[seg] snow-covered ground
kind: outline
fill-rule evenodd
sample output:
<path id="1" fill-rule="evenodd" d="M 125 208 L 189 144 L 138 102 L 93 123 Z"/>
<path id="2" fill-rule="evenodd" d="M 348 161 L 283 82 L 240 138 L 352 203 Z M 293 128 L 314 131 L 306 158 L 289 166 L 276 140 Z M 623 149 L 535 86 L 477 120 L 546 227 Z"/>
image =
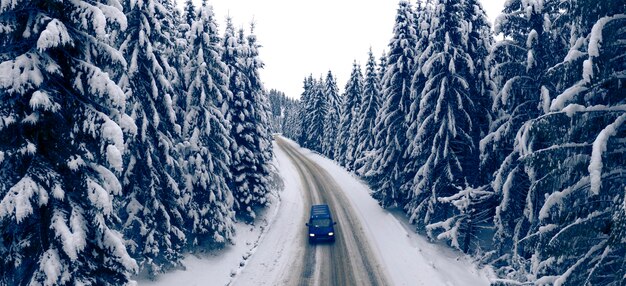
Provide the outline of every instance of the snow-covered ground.
<path id="1" fill-rule="evenodd" d="M 186 270 L 180 270 L 162 275 L 155 281 L 139 280 L 140 285 L 280 285 L 291 266 L 292 258 L 301 255 L 302 248 L 288 242 L 295 236 L 294 230 L 306 231 L 305 227 L 299 226 L 302 217 L 309 206 L 304 206 L 300 190 L 301 182 L 296 168 L 283 151 L 274 144 L 276 156 L 275 163 L 284 181 L 284 190 L 280 191 L 270 207 L 260 214 L 260 218 L 255 226 L 237 224 L 237 243 L 222 250 L 198 257 L 191 255 L 185 258 Z M 373 248 L 384 266 L 393 285 L 489 285 L 489 277 L 494 277 L 488 269 L 479 269 L 463 254 L 441 245 L 430 243 L 423 237 L 414 232 L 403 216 L 397 216 L 379 207 L 375 200 L 369 197 L 369 188 L 352 175 L 333 162 L 305 149 L 300 149 L 304 154 L 324 168 L 331 174 L 350 200 L 354 208 L 360 215 L 362 222 Z"/>

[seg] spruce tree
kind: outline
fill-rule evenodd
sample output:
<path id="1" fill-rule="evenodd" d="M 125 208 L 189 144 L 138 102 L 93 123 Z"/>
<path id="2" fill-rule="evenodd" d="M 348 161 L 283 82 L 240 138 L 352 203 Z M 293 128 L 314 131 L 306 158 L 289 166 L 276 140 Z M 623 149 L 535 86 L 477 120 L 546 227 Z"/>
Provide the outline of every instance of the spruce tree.
<path id="1" fill-rule="evenodd" d="M 234 199 L 228 184 L 231 178 L 230 167 L 232 163 L 229 147 L 233 144 L 230 134 L 230 124 L 226 120 L 221 108 L 224 101 L 231 97 L 227 87 L 225 64 L 221 60 L 221 49 L 217 34 L 217 27 L 211 6 L 203 6 L 199 9 L 198 18 L 191 24 L 189 52 L 190 60 L 184 70 L 188 71 L 185 97 L 180 106 L 184 111 L 182 130 L 183 142 L 178 146 L 182 156 L 181 164 L 185 172 L 184 193 L 189 195 L 188 200 L 186 230 L 189 234 L 188 240 L 191 247 L 200 246 L 218 247 L 230 242 L 234 235 L 233 220 L 234 222 L 233 203 Z"/>
<path id="2" fill-rule="evenodd" d="M 626 69 L 620 60 L 624 55 L 626 33 L 618 28 L 626 23 L 626 5 L 622 3 L 592 3 L 588 1 L 581 1 L 570 7 L 572 18 L 571 28 L 576 37 L 564 61 L 551 69 L 562 70 L 563 80 L 554 85 L 566 87 L 575 77 L 579 79 L 551 100 L 548 113 L 525 123 L 518 133 L 514 150 L 521 158 L 522 174 L 511 174 L 506 178 L 527 177 L 530 184 L 523 186 L 526 193 L 526 208 L 521 221 L 529 226 L 522 240 L 514 242 L 515 255 L 537 267 L 529 268 L 530 275 L 523 275 L 539 281 L 549 279 L 556 285 L 621 285 L 625 282 L 626 242 L 619 238 L 623 231 L 622 214 L 624 171 L 623 159 L 626 140 L 626 101 L 622 89 L 625 80 L 620 76 Z M 561 69 L 573 63 L 579 63 L 578 76 L 573 69 Z M 577 13 L 587 11 L 584 15 Z"/>
<path id="3" fill-rule="evenodd" d="M 300 134 L 298 134 L 298 142 L 301 146 L 306 147 L 310 147 L 307 141 L 309 135 L 305 132 L 310 124 L 310 113 L 312 110 L 312 104 L 311 100 L 314 88 L 315 87 L 314 80 L 312 74 L 304 79 L 303 84 L 303 91 L 300 98 L 299 105 L 300 129 Z"/>
<path id="4" fill-rule="evenodd" d="M 424 64 L 423 72 L 426 79 L 420 102 L 418 116 L 414 123 L 417 127 L 414 143 L 417 161 L 426 158 L 426 163 L 418 169 L 414 187 L 416 196 L 410 207 L 417 206 L 412 214 L 415 219 L 432 219 L 436 212 L 445 214 L 426 227 L 430 235 L 449 240 L 453 246 L 468 253 L 480 228 L 490 227 L 497 202 L 491 187 L 485 184 L 478 175 L 478 142 L 488 129 L 489 119 L 488 105 L 492 98 L 492 84 L 487 71 L 487 58 L 491 45 L 490 28 L 481 5 L 475 1 L 469 0 L 458 2 L 447 2 L 445 14 L 437 11 L 432 15 L 431 36 L 437 39 L 447 39 L 440 47 L 431 39 L 431 44 L 427 46 L 419 61 Z M 433 187 L 429 186 L 430 181 L 439 182 L 443 176 L 445 184 Z M 424 188 L 433 192 L 431 197 L 423 200 Z M 442 140 L 440 136 L 446 133 L 442 130 L 449 130 L 448 139 Z M 435 73 L 429 73 L 430 66 L 437 63 L 440 68 L 432 67 Z M 438 63 L 432 62 L 434 56 L 444 58 Z M 417 72 L 413 84 L 421 82 Z M 440 80 L 432 78 L 433 74 L 444 78 Z M 456 69 L 458 65 L 468 67 L 468 69 Z M 443 169 L 446 176 L 436 175 Z M 446 116 L 437 115 L 439 108 Z M 433 91 L 440 94 L 431 98 Z M 445 63 L 449 59 L 451 63 L 446 68 Z M 446 56 L 446 47 L 451 52 Z M 446 191 L 446 184 L 451 188 Z M 455 20 L 454 15 L 461 16 Z M 424 208 L 428 210 L 424 216 Z M 429 157 L 422 157 L 424 153 Z"/>
<path id="5" fill-rule="evenodd" d="M 381 90 L 378 92 L 382 94 L 382 89 L 383 77 L 385 76 L 388 64 L 387 53 L 383 51 L 383 52 L 380 58 L 379 59 L 378 67 L 377 68 L 378 79 L 381 85 Z M 382 101 L 381 104 L 382 106 Z"/>
<path id="6" fill-rule="evenodd" d="M 400 205 L 405 206 L 407 190 L 402 189 L 402 185 L 409 180 L 404 171 L 406 164 L 404 153 L 408 144 L 406 134 L 408 127 L 406 119 L 410 106 L 410 87 L 415 68 L 415 49 L 417 41 L 416 32 L 414 28 L 412 7 L 409 2 L 402 0 L 399 4 L 395 21 L 393 37 L 389 44 L 389 53 L 387 57 L 387 69 L 383 78 L 382 87 L 383 103 L 376 120 L 375 133 L 375 159 L 371 169 L 365 175 L 373 190 L 373 195 L 383 207 Z"/>
<path id="7" fill-rule="evenodd" d="M 411 102 L 406 119 L 408 123 L 408 127 L 406 136 L 409 143 L 405 151 L 404 155 L 407 159 L 405 170 L 408 180 L 403 184 L 402 188 L 406 190 L 410 190 L 414 183 L 413 178 L 424 161 L 418 158 L 419 152 L 416 150 L 421 142 L 414 140 L 418 135 L 422 122 L 418 120 L 420 109 L 421 95 L 426 84 L 427 78 L 422 69 L 429 57 L 429 53 L 425 53 L 427 47 L 429 47 L 431 33 L 431 21 L 434 11 L 432 1 L 425 2 L 416 7 L 415 20 L 415 25 L 417 37 L 417 42 L 415 50 L 416 56 L 415 71 L 411 80 L 410 97 Z"/>
<path id="8" fill-rule="evenodd" d="M 228 120 L 232 123 L 231 133 L 234 143 L 231 149 L 233 156 L 231 171 L 233 175 L 232 189 L 235 200 L 235 209 L 238 215 L 247 220 L 253 220 L 256 216 L 254 208 L 268 204 L 267 196 L 270 190 L 269 179 L 270 174 L 269 163 L 272 159 L 270 134 L 268 130 L 267 109 L 265 101 L 265 93 L 257 71 L 262 67 L 262 63 L 258 60 L 258 53 L 255 35 L 246 38 L 242 29 L 236 35 L 231 20 L 228 18 L 224 39 L 224 61 L 228 67 L 230 89 L 233 95 L 232 99 L 228 103 Z"/>
<path id="9" fill-rule="evenodd" d="M 489 132 L 480 142 L 481 160 L 481 171 L 491 183 L 494 190 L 500 201 L 496 209 L 494 221 L 496 228 L 494 240 L 498 254 L 493 258 L 507 256 L 507 262 L 521 272 L 511 272 L 509 275 L 523 278 L 527 276 L 526 270 L 531 263 L 528 259 L 532 250 L 517 247 L 523 245 L 515 243 L 527 236 L 531 222 L 524 216 L 528 194 L 528 186 L 532 184 L 535 176 L 526 172 L 516 141 L 524 125 L 530 120 L 535 119 L 548 112 L 551 96 L 557 89 L 548 77 L 549 71 L 566 53 L 566 46 L 548 25 L 561 17 L 558 1 L 545 1 L 544 3 L 532 2 L 511 2 L 506 4 L 502 14 L 495 23 L 495 33 L 504 35 L 504 39 L 495 44 L 490 56 L 492 61 L 492 77 L 498 89 L 492 106 L 495 116 Z"/>
<path id="10" fill-rule="evenodd" d="M 368 54 L 368 61 L 366 65 L 366 73 L 364 81 L 363 94 L 361 106 L 362 106 L 357 125 L 358 133 L 357 144 L 354 168 L 357 173 L 361 175 L 369 168 L 373 160 L 372 151 L 374 144 L 374 136 L 373 131 L 375 124 L 376 117 L 380 108 L 381 102 L 379 77 L 376 70 L 377 66 L 371 47 Z"/>
<path id="11" fill-rule="evenodd" d="M 325 127 L 325 122 L 329 109 L 329 101 L 324 91 L 324 81 L 321 77 L 314 85 L 310 100 L 311 108 L 310 119 L 310 125 L 306 126 L 307 142 L 309 148 L 320 153 L 324 153 L 322 148 L 323 144 Z"/>
<path id="12" fill-rule="evenodd" d="M 445 8 L 435 10 L 432 16 L 430 42 L 421 57 L 426 59 L 421 68 L 426 80 L 421 96 L 417 121 L 419 125 L 415 136 L 412 140 L 414 158 L 420 162 L 421 166 L 415 175 L 411 196 L 411 202 L 407 209 L 414 221 L 423 226 L 444 221 L 456 214 L 453 205 L 445 203 L 444 198 L 452 199 L 462 189 L 473 186 L 476 179 L 476 169 L 478 165 L 478 138 L 474 135 L 481 124 L 475 119 L 480 116 L 479 99 L 483 94 L 474 93 L 469 84 L 474 84 L 477 77 L 473 58 L 469 55 L 467 21 L 463 16 L 464 1 L 450 0 L 435 1 L 436 6 Z M 438 224 L 427 228 L 431 236 L 437 236 L 439 232 L 448 232 L 447 228 L 440 229 Z M 452 244 L 458 246 L 457 237 L 452 237 Z M 464 235 L 455 231 L 454 235 Z"/>
<path id="13" fill-rule="evenodd" d="M 26 1 L 12 2 L 2 1 L 0 12 L 3 27 L 0 31 L 0 44 L 5 48 L 0 51 L 0 227 L 2 231 L 0 238 L 0 285 L 119 285 L 132 284 L 129 277 L 138 270 L 137 262 L 128 255 L 123 236 L 115 230 L 117 219 L 113 200 L 123 194 L 120 176 L 124 170 L 122 155 L 125 149 L 123 129 L 133 129 L 133 123 L 124 112 L 127 97 L 106 71 L 125 68 L 126 62 L 110 44 L 110 36 L 126 28 L 127 22 L 117 1 Z"/>
<path id="14" fill-rule="evenodd" d="M 324 92 L 328 101 L 328 109 L 324 124 L 324 140 L 322 144 L 323 154 L 327 157 L 331 159 L 335 158 L 334 148 L 336 143 L 340 118 L 342 99 L 339 94 L 337 83 L 331 71 L 329 71 L 324 82 Z"/>
<path id="15" fill-rule="evenodd" d="M 267 197 L 271 191 L 272 185 L 271 181 L 275 171 L 272 168 L 273 153 L 272 138 L 271 132 L 269 128 L 269 106 L 266 92 L 265 91 L 258 71 L 264 66 L 259 57 L 257 38 L 254 32 L 254 24 L 251 24 L 250 33 L 246 38 L 247 52 L 243 62 L 244 73 L 249 83 L 246 93 L 253 107 L 254 113 L 247 119 L 253 127 L 250 130 L 249 136 L 255 139 L 249 148 L 255 156 L 255 165 L 249 174 L 252 187 L 251 192 L 255 195 L 256 206 L 268 204 Z"/>
<path id="16" fill-rule="evenodd" d="M 180 155 L 175 145 L 180 141 L 180 126 L 177 122 L 172 98 L 175 92 L 169 80 L 172 76 L 166 73 L 171 71 L 166 53 L 173 45 L 170 41 L 172 23 L 168 22 L 171 16 L 161 0 L 140 1 L 125 1 L 125 9 L 128 25 L 120 49 L 128 63 L 128 68 L 120 82 L 122 87 L 128 96 L 128 111 L 136 126 L 126 142 L 125 162 L 128 166 L 124 173 L 123 188 L 125 199 L 120 201 L 118 207 L 125 235 L 130 242 L 130 251 L 140 264 L 140 268 L 153 276 L 168 269 L 179 266 L 182 258 L 182 251 L 186 242 L 185 229 L 185 196 L 179 187 L 182 180 L 182 170 L 179 163 Z"/>
<path id="17" fill-rule="evenodd" d="M 189 25 L 190 28 L 199 15 L 197 15 L 195 6 L 194 5 L 192 0 L 186 0 L 184 3 L 183 17 L 184 22 Z"/>
<path id="18" fill-rule="evenodd" d="M 355 60 L 349 80 L 346 85 L 343 98 L 343 104 L 341 108 L 340 122 L 339 125 L 338 136 L 335 147 L 335 160 L 352 172 L 356 148 L 358 127 L 358 116 L 360 113 L 360 106 L 363 90 L 363 78 L 360 67 Z"/>

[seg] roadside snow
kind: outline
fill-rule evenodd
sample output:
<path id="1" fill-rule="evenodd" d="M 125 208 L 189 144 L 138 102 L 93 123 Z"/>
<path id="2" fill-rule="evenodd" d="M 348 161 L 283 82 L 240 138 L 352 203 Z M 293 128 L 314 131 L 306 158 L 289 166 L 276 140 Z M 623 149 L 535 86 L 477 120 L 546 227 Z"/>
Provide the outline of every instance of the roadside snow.
<path id="1" fill-rule="evenodd" d="M 184 263 L 187 269 L 161 275 L 157 281 L 139 280 L 139 285 L 281 285 L 293 262 L 292 257 L 302 256 L 303 247 L 289 242 L 297 236 L 297 231 L 304 231 L 299 221 L 307 207 L 303 203 L 300 178 L 295 167 L 284 152 L 274 144 L 276 157 L 274 162 L 284 181 L 284 188 L 274 200 L 269 208 L 260 214 L 259 222 L 254 226 L 238 223 L 236 227 L 237 233 L 237 244 L 216 252 L 209 253 L 200 257 L 192 255 L 185 258 Z M 429 242 L 423 237 L 415 233 L 405 217 L 401 214 L 394 214 L 379 207 L 376 201 L 369 196 L 369 188 L 358 179 L 330 160 L 322 157 L 306 149 L 300 149 L 303 153 L 328 171 L 334 178 L 345 193 L 362 219 L 364 231 L 369 234 L 369 239 L 393 285 L 440 285 L 444 286 L 489 285 L 489 277 L 494 277 L 488 269 L 477 269 L 468 257 L 447 247 Z"/>
<path id="2" fill-rule="evenodd" d="M 448 286 L 489 285 L 489 277 L 494 277 L 489 269 L 478 269 L 466 255 L 441 245 L 431 243 L 415 232 L 405 216 L 401 213 L 392 213 L 381 208 L 376 201 L 369 195 L 370 189 L 364 183 L 331 160 L 304 149 L 300 149 L 304 154 L 328 171 L 351 201 L 355 209 L 360 215 L 365 232 L 369 233 L 369 238 L 373 248 L 377 250 L 380 260 L 394 285 L 443 285 Z"/>
<path id="3" fill-rule="evenodd" d="M 283 196 L 290 197 L 282 194 L 290 194 L 288 184 L 294 180 L 285 180 L 285 191 L 271 197 L 271 205 L 266 209 L 258 212 L 257 220 L 255 226 L 239 222 L 235 224 L 236 238 L 236 245 L 230 245 L 220 250 L 214 251 L 201 255 L 188 255 L 183 259 L 186 270 L 177 270 L 160 275 L 155 281 L 138 278 L 138 285 L 157 286 L 186 285 L 184 286 L 231 285 L 233 281 L 246 265 L 250 257 L 259 249 L 259 245 L 272 225 L 278 214 L 283 212 Z M 274 144 L 277 155 L 273 162 L 283 177 L 298 178 L 296 170 L 291 171 L 283 166 L 284 162 L 290 163 L 288 158 L 278 152 L 279 148 Z M 294 191 L 298 191 L 297 187 Z"/>

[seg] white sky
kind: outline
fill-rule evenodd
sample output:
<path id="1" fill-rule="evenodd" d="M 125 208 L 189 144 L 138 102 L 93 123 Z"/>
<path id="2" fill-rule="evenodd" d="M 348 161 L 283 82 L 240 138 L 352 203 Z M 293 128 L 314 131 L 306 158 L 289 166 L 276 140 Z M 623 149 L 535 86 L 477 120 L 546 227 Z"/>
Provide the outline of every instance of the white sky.
<path id="1" fill-rule="evenodd" d="M 260 73 L 266 89 L 276 89 L 293 98 L 299 98 L 302 91 L 303 79 L 312 73 L 314 78 L 325 77 L 329 69 L 335 75 L 339 88 L 342 92 L 352 69 L 353 60 L 359 62 L 364 70 L 370 46 L 377 60 L 387 48 L 393 29 L 398 1 L 380 0 L 323 0 L 309 1 L 287 0 L 207 0 L 207 3 L 213 6 L 220 28 L 224 26 L 227 15 L 231 16 L 237 28 L 242 27 L 249 31 L 249 24 L 253 19 L 256 24 L 255 33 L 261 46 L 260 57 L 266 66 Z M 492 20 L 501 12 L 504 0 L 481 0 L 485 9 Z M 201 0 L 193 0 L 196 5 L 200 5 Z M 181 8 L 184 0 L 177 0 Z"/>

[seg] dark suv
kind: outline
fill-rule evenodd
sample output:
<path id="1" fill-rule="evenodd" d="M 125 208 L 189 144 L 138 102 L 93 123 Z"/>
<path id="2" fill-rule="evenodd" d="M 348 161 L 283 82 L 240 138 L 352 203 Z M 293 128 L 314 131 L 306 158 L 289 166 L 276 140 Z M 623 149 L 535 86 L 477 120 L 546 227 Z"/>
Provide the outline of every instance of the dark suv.
<path id="1" fill-rule="evenodd" d="M 320 205 L 311 205 L 310 216 L 309 222 L 306 225 L 308 226 L 309 240 L 310 243 L 323 240 L 328 241 L 335 242 L 335 234 L 334 225 L 337 223 L 332 220 L 332 218 L 329 207 L 325 203 Z"/>

